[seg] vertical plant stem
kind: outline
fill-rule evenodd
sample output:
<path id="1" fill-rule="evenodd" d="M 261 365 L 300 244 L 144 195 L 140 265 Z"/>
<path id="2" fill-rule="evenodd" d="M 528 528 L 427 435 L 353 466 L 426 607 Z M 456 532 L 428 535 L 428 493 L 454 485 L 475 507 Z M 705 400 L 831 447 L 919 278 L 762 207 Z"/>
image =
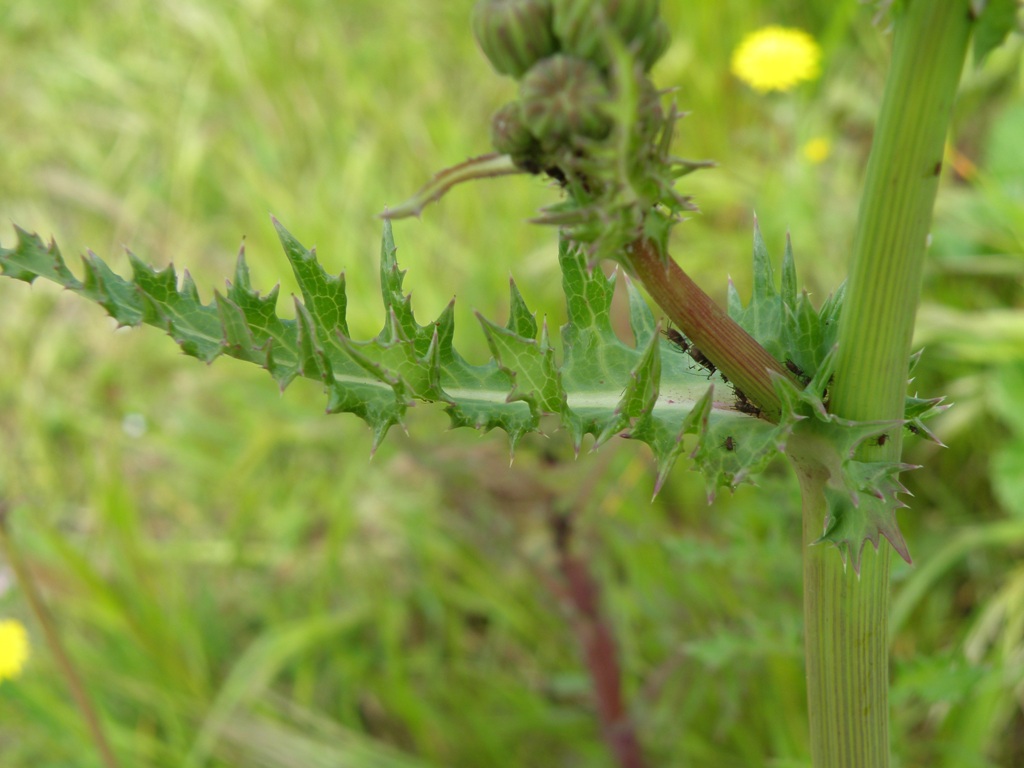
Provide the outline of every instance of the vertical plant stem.
<path id="1" fill-rule="evenodd" d="M 55 622 L 47 607 L 30 569 L 25 562 L 15 544 L 7 526 L 7 506 L 0 500 L 0 546 L 7 558 L 27 598 L 30 607 L 42 629 L 48 645 L 71 691 L 73 697 L 85 721 L 91 737 L 106 768 L 118 768 L 118 763 L 103 730 L 98 714 L 85 684 L 66 650 Z"/>
<path id="2" fill-rule="evenodd" d="M 889 764 L 888 659 L 888 590 L 891 554 L 888 545 L 863 554 L 859 579 L 846 569 L 834 548 L 810 545 L 821 536 L 826 507 L 821 487 L 812 490 L 805 481 L 802 488 L 804 503 L 803 543 L 805 548 L 804 580 L 805 649 L 811 743 L 813 768 L 883 768 Z"/>
<path id="3" fill-rule="evenodd" d="M 949 122 L 973 22 L 969 0 L 906 0 L 897 4 L 892 62 L 866 174 L 841 324 L 839 354 L 830 408 L 840 416 L 862 420 L 898 419 L 903 417 L 910 347 L 928 235 Z M 883 768 L 889 764 L 888 707 L 888 588 L 890 553 L 886 546 L 875 555 L 866 551 L 860 578 L 847 571 L 834 551 L 822 546 L 806 549 L 804 569 L 807 671 L 813 763 L 816 768 Z M 820 537 L 824 499 L 813 480 L 804 482 L 804 544 Z M 897 460 L 901 453 L 901 436 L 897 433 L 883 446 L 866 447 L 859 458 Z"/>
<path id="4" fill-rule="evenodd" d="M 906 9 L 897 19 L 892 63 L 867 170 L 841 323 L 839 355 L 832 401 L 834 412 L 853 419 L 889 419 L 902 417 L 907 383 L 907 367 L 927 242 L 952 108 L 971 30 L 968 0 L 906 0 Z M 899 456 L 898 445 L 891 445 L 892 456 Z"/>

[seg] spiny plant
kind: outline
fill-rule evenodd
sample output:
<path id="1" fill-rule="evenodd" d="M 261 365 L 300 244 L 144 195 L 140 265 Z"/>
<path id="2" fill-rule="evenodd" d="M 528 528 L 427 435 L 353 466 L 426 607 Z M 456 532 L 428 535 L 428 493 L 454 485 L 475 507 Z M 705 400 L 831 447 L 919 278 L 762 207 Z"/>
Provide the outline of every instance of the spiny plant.
<path id="1" fill-rule="evenodd" d="M 941 398 L 906 397 L 908 376 L 916 359 L 908 345 L 949 113 L 972 30 L 978 27 L 980 56 L 1000 42 L 1010 26 L 1004 2 L 904 0 L 890 8 L 895 28 L 894 58 L 867 174 L 849 279 L 817 310 L 799 289 L 792 246 L 787 242 L 778 284 L 766 246 L 754 224 L 753 294 L 746 305 L 730 285 L 727 309 L 717 306 L 669 256 L 669 233 L 693 203 L 677 186 L 681 177 L 711 164 L 672 155 L 674 128 L 680 114 L 650 80 L 649 71 L 669 43 L 657 0 L 480 0 L 473 11 L 472 29 L 495 70 L 518 80 L 520 97 L 498 110 L 490 126 L 494 151 L 442 172 L 406 203 L 385 213 L 380 269 L 384 316 L 380 333 L 363 341 L 350 337 L 344 276 L 332 276 L 286 228 L 274 222 L 301 293 L 288 320 L 277 313 L 278 289 L 262 295 L 252 287 L 243 252 L 226 289 L 204 304 L 189 273 L 154 269 L 130 253 L 131 277 L 118 276 L 91 251 L 82 260 L 82 278 L 70 271 L 57 246 L 18 228 L 14 246 L 0 249 L 2 274 L 29 283 L 42 276 L 101 305 L 121 325 L 162 327 L 186 353 L 209 363 L 223 354 L 265 367 L 282 390 L 299 375 L 323 382 L 329 413 L 354 412 L 370 425 L 376 446 L 416 402 L 440 404 L 456 427 L 505 430 L 512 446 L 554 415 L 579 452 L 589 434 L 597 446 L 619 436 L 647 443 L 658 465 L 657 488 L 684 453 L 705 476 L 709 499 L 717 489 L 754 481 L 769 460 L 780 452 L 790 457 L 803 491 L 804 543 L 836 545 L 840 558 L 817 546 L 805 554 L 808 685 L 814 765 L 883 766 L 888 764 L 886 673 L 888 551 L 878 543 L 882 536 L 909 562 L 908 547 L 896 524 L 904 432 L 935 439 L 923 421 L 942 409 Z M 561 186 L 561 197 L 535 219 L 560 229 L 559 259 L 568 317 L 557 346 L 512 283 L 509 316 L 504 324 L 477 316 L 493 358 L 484 365 L 470 365 L 454 347 L 454 305 L 424 325 L 412 315 L 389 219 L 415 214 L 463 181 L 518 173 L 544 174 Z M 611 303 L 615 280 L 594 267 L 600 259 L 612 259 L 625 271 L 632 345 L 612 330 Z M 636 284 L 640 284 L 674 325 L 662 328 Z M 879 552 L 874 558 L 863 555 L 867 541 Z"/>
<path id="2" fill-rule="evenodd" d="M 709 501 L 718 489 L 753 481 L 768 461 L 782 450 L 830 450 L 836 501 L 822 538 L 850 551 L 857 569 L 863 542 L 884 534 L 908 558 L 890 506 L 876 489 L 899 490 L 892 476 L 906 466 L 896 463 L 857 461 L 853 450 L 864 441 L 882 442 L 902 427 L 931 436 L 923 421 L 940 407 L 938 399 L 908 398 L 904 420 L 855 423 L 837 417 L 826 408 L 834 366 L 842 289 L 815 312 L 805 293 L 798 293 L 792 249 L 785 249 L 781 291 L 776 285 L 769 255 L 758 229 L 754 233 L 754 295 L 746 307 L 730 286 L 729 310 L 741 327 L 785 362 L 792 375 L 773 379 L 782 407 L 781 416 L 771 420 L 696 347 L 674 328 L 661 333 L 651 309 L 630 280 L 626 282 L 635 346 L 624 343 L 612 329 L 611 308 L 615 279 L 587 266 L 586 252 L 563 237 L 559 257 L 569 322 L 561 329 L 561 361 L 547 328 L 539 326 L 513 281 L 509 319 L 502 325 L 478 315 L 492 358 L 484 365 L 469 365 L 454 346 L 454 303 L 435 320 L 422 324 L 413 316 L 389 221 L 385 223 L 380 266 L 384 318 L 381 332 L 370 340 L 354 340 L 347 331 L 345 278 L 330 276 L 309 251 L 275 220 L 276 228 L 303 297 L 294 301 L 294 320 L 277 315 L 278 288 L 262 295 L 252 287 L 243 251 L 239 254 L 233 278 L 205 304 L 187 270 L 180 280 L 173 266 L 158 271 L 129 252 L 132 276 L 120 277 L 92 252 L 82 258 L 83 278 L 74 276 L 56 246 L 18 228 L 14 248 L 0 250 L 3 274 L 29 283 L 42 276 L 101 305 L 122 326 L 154 325 L 166 331 L 186 354 L 208 363 L 223 355 L 261 365 L 283 389 L 299 375 L 324 383 L 328 413 L 351 412 L 367 421 L 377 445 L 415 402 L 441 404 L 455 427 L 505 430 L 513 449 L 523 435 L 540 430 L 543 416 L 557 415 L 578 452 L 589 434 L 598 446 L 619 435 L 648 444 L 657 462 L 659 487 L 680 456 L 687 453 L 706 479 Z"/>

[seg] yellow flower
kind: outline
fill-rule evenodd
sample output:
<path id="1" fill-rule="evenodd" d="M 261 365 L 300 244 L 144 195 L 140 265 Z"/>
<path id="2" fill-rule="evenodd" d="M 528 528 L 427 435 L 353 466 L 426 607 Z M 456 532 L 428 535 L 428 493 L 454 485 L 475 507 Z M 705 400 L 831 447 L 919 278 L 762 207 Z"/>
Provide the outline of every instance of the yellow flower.
<path id="1" fill-rule="evenodd" d="M 29 653 L 29 647 L 28 634 L 24 626 L 16 620 L 6 619 L 8 620 L 0 620 L 0 682 L 8 678 L 12 679 L 20 674 L 28 659 Z"/>
<path id="2" fill-rule="evenodd" d="M 805 143 L 802 150 L 805 159 L 814 164 L 819 164 L 828 158 L 831 148 L 830 142 L 827 138 L 821 137 L 815 137 Z"/>
<path id="3" fill-rule="evenodd" d="M 819 75 L 821 52 L 820 47 L 810 35 L 801 30 L 776 26 L 769 26 L 747 35 L 741 42 L 732 57 L 731 68 L 734 75 L 758 91 L 765 92 L 773 90 L 788 91 L 801 82 L 815 79 Z"/>

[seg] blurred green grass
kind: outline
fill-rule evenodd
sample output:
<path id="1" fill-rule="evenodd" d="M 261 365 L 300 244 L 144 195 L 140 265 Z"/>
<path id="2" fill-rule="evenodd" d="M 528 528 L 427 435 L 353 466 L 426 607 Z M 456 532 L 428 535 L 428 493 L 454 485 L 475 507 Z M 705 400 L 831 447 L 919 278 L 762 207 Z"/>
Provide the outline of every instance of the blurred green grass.
<path id="1" fill-rule="evenodd" d="M 705 505 L 701 480 L 681 468 L 652 504 L 653 466 L 641 447 L 617 443 L 572 462 L 559 439 L 526 441 L 510 469 L 503 436 L 446 433 L 444 416 L 423 408 L 369 460 L 370 434 L 356 418 L 323 418 L 320 388 L 298 381 L 281 398 L 266 375 L 228 360 L 203 371 L 152 330 L 114 332 L 103 312 L 48 288 L 0 284 L 0 490 L 11 506 L 13 530 L 42 584 L 126 766 L 610 766 L 564 611 L 551 591 L 551 506 L 577 509 L 581 545 L 602 577 L 642 741 L 656 766 L 806 766 L 797 489 L 781 462 L 760 485 Z M 376 284 L 381 209 L 411 193 L 435 170 L 486 150 L 488 115 L 513 93 L 513 84 L 492 74 L 467 32 L 470 0 L 327 3 L 11 0 L 0 7 L 0 209 L 8 220 L 56 239 L 69 255 L 90 247 L 123 269 L 122 245 L 153 262 L 190 269 L 202 291 L 220 285 L 243 238 L 256 285 L 294 290 L 267 214 L 272 212 L 334 271 L 347 270 L 353 332 L 370 336 L 381 322 Z M 901 766 L 1011 766 L 1024 761 L 1022 688 L 1021 507 L 1012 503 L 1022 441 L 1024 163 L 1016 131 L 1024 104 L 1012 49 L 965 76 L 956 136 L 960 163 L 942 187 L 919 332 L 928 349 L 915 383 L 923 394 L 951 392 L 958 403 L 937 427 L 949 450 L 911 445 L 913 508 L 902 517 L 917 565 L 895 571 L 894 744 Z M 720 163 L 685 180 L 703 211 L 677 230 L 672 250 L 713 294 L 723 296 L 728 272 L 746 293 L 752 211 L 777 255 L 791 229 L 802 280 L 819 300 L 841 281 L 888 44 L 858 2 L 725 2 L 664 5 L 676 39 L 655 75 L 690 114 L 680 125 L 678 153 Z M 420 316 L 435 315 L 457 294 L 457 340 L 472 358 L 486 354 L 471 311 L 504 317 L 509 272 L 553 328 L 562 320 L 552 233 L 523 223 L 554 194 L 540 181 L 518 178 L 456 190 L 419 220 L 395 225 L 400 257 Z M 35 656 L 22 678 L 0 685 L 0 767 L 100 765 L 36 630 Z M 759 97 L 730 78 L 729 53 L 745 33 L 767 22 L 802 26 L 822 41 L 823 79 L 794 95 Z M 30 620 L 16 586 L 0 593 L 0 613 Z M 818 136 L 832 143 L 826 163 L 807 162 L 801 147 Z"/>

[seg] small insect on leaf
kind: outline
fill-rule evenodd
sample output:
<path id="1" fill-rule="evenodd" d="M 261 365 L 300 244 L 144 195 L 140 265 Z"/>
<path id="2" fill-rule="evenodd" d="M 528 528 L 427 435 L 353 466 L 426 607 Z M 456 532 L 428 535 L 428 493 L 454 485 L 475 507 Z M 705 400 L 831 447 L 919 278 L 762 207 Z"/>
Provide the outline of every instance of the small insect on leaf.
<path id="1" fill-rule="evenodd" d="M 736 447 L 736 443 L 735 439 L 731 436 L 727 436 L 725 440 L 722 445 L 728 451 L 733 451 Z"/>
<path id="2" fill-rule="evenodd" d="M 883 433 L 877 437 L 875 443 L 879 446 L 884 446 L 889 439 L 887 433 Z"/>

